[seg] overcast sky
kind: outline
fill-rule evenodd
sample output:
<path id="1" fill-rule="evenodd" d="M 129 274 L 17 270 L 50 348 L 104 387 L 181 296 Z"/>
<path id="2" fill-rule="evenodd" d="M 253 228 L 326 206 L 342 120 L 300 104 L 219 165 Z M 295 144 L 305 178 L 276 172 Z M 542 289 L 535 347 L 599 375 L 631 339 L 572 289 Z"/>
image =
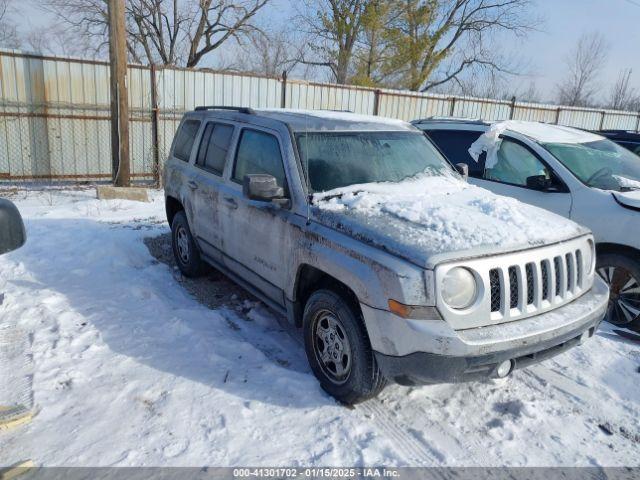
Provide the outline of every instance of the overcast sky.
<path id="1" fill-rule="evenodd" d="M 598 31 L 604 35 L 610 46 L 607 67 L 602 74 L 602 84 L 610 85 L 614 83 L 620 70 L 626 68 L 633 68 L 632 80 L 635 86 L 640 87 L 640 0 L 538 0 L 537 9 L 544 18 L 544 23 L 538 32 L 531 33 L 526 39 L 517 42 L 517 51 L 521 51 L 524 58 L 529 58 L 531 63 L 529 69 L 535 76 L 536 83 L 543 96 L 550 95 L 555 85 L 562 77 L 564 70 L 564 60 L 567 54 L 575 45 L 580 35 L 587 32 Z"/>
<path id="2" fill-rule="evenodd" d="M 633 68 L 632 84 L 640 89 L 640 0 L 537 0 L 535 10 L 542 17 L 543 22 L 538 31 L 530 33 L 525 39 L 520 40 L 509 37 L 504 43 L 505 52 L 519 57 L 533 77 L 521 77 L 518 81 L 523 82 L 523 87 L 534 81 L 543 99 L 548 99 L 554 96 L 555 86 L 565 71 L 564 60 L 568 53 L 575 45 L 581 34 L 596 31 L 604 35 L 610 46 L 607 66 L 602 75 L 602 83 L 605 91 L 614 83 L 621 69 Z M 266 11 L 261 23 L 279 23 L 295 12 L 293 7 L 299 0 L 273 0 L 274 4 Z M 25 15 L 17 15 L 16 19 L 22 22 L 22 29 L 48 21 L 37 7 L 37 0 L 30 0 L 20 4 Z"/>

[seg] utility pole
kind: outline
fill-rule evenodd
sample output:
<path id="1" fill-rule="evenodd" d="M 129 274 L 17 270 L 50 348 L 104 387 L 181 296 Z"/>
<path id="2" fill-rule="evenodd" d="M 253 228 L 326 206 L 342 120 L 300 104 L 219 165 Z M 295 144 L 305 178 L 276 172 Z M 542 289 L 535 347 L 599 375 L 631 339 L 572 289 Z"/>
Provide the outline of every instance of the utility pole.
<path id="1" fill-rule="evenodd" d="M 115 187 L 130 187 L 129 127 L 129 117 L 127 83 L 127 64 L 125 18 L 125 0 L 108 0 L 109 28 L 110 80 L 111 104 L 111 135 L 112 157 L 112 176 Z"/>

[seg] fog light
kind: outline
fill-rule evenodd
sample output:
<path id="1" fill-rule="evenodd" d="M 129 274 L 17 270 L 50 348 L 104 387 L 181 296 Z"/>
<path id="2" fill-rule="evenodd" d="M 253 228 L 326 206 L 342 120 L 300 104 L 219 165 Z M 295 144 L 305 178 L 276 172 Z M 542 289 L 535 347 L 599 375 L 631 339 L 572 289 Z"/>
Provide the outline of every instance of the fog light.
<path id="1" fill-rule="evenodd" d="M 585 343 L 590 337 L 590 333 L 588 329 L 587 331 L 583 332 L 580 337 L 579 340 L 579 344 L 581 345 Z"/>
<path id="2" fill-rule="evenodd" d="M 513 367 L 513 360 L 507 360 L 499 364 L 496 372 L 498 377 L 503 378 L 507 376 L 511 371 Z"/>

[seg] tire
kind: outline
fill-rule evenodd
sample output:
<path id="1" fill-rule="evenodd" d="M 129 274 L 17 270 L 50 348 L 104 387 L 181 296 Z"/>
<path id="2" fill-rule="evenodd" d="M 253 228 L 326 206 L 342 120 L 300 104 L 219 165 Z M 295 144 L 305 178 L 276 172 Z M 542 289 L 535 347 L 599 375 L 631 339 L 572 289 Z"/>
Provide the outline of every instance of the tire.
<path id="1" fill-rule="evenodd" d="M 171 226 L 172 234 L 172 247 L 176 263 L 184 276 L 189 277 L 196 277 L 202 275 L 205 271 L 205 265 L 200 256 L 200 253 L 191 233 L 186 216 L 185 211 L 180 211 L 175 215 Z"/>
<path id="2" fill-rule="evenodd" d="M 640 260 L 636 257 L 615 253 L 598 255 L 596 271 L 611 289 L 609 303 L 605 319 L 616 326 L 625 328 L 640 333 Z"/>
<path id="3" fill-rule="evenodd" d="M 312 370 L 324 390 L 339 401 L 349 406 L 377 396 L 387 383 L 376 362 L 361 314 L 355 306 L 341 295 L 331 290 L 323 289 L 315 292 L 310 296 L 305 306 L 303 318 L 303 331 L 306 354 Z"/>

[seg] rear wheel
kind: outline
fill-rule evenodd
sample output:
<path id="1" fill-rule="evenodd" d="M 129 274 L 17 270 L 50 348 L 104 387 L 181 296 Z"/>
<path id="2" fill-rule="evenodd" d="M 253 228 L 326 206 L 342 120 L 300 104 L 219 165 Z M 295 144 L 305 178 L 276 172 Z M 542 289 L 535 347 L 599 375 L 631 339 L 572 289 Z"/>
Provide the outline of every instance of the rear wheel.
<path id="1" fill-rule="evenodd" d="M 597 272 L 604 281 L 610 286 L 610 296 L 606 319 L 611 323 L 617 326 L 640 332 L 640 261 L 633 257 L 613 253 L 598 256 L 597 265 Z"/>
<path id="2" fill-rule="evenodd" d="M 324 390 L 338 400 L 346 404 L 354 404 L 376 396 L 385 386 L 386 382 L 377 365 L 359 309 L 341 295 L 331 290 L 318 290 L 310 296 L 305 307 L 303 323 L 306 354 L 311 367 Z"/>
<path id="3" fill-rule="evenodd" d="M 204 273 L 205 267 L 190 230 L 186 216 L 184 211 L 180 211 L 174 216 L 172 224 L 172 246 L 175 259 L 178 266 L 182 273 L 188 277 L 196 277 Z"/>

